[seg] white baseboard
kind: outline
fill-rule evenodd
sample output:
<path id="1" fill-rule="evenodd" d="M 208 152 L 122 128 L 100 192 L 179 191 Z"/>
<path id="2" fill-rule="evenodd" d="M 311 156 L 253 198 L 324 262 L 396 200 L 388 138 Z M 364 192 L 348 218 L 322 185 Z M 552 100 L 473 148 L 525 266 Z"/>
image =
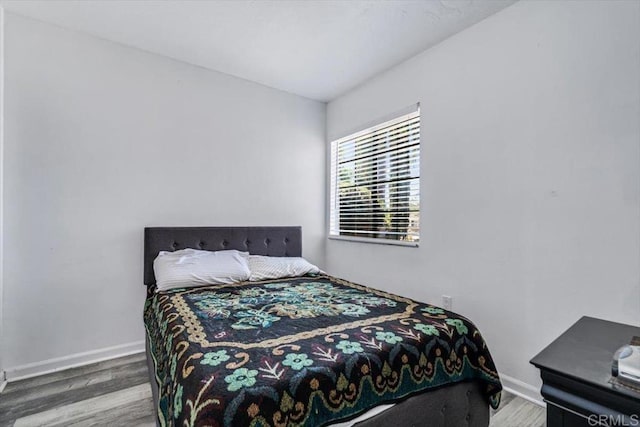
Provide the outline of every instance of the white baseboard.
<path id="1" fill-rule="evenodd" d="M 136 342 L 109 347 L 101 349 L 89 351 L 27 364 L 6 369 L 5 374 L 6 381 L 11 382 L 76 367 L 107 360 L 143 352 L 145 351 L 145 341 Z"/>
<path id="2" fill-rule="evenodd" d="M 538 388 L 504 374 L 500 373 L 500 377 L 504 390 L 531 402 L 537 405 L 545 407 L 546 406 L 540 393 Z"/>

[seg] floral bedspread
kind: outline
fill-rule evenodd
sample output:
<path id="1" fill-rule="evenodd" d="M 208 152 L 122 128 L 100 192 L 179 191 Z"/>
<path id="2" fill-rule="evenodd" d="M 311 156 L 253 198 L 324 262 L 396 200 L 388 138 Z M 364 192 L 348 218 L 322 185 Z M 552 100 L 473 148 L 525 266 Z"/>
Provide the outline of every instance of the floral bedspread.
<path id="1" fill-rule="evenodd" d="M 480 381 L 490 404 L 497 408 L 502 387 L 487 346 L 476 327 L 469 320 L 440 308 L 328 276 L 306 277 L 175 290 L 155 294 L 151 288 L 145 306 L 145 323 L 155 366 L 159 393 L 158 412 L 161 425 L 262 426 L 324 425 L 357 416 L 376 405 L 400 400 L 410 395 L 433 388 L 463 381 Z"/>

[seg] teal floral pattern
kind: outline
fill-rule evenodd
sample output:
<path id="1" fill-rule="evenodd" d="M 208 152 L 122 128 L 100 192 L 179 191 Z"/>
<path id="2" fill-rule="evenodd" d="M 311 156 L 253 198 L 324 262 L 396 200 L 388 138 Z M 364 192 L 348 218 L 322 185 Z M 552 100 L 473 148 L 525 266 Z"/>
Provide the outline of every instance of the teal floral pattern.
<path id="1" fill-rule="evenodd" d="M 174 396 L 174 403 L 173 407 L 174 413 L 174 417 L 178 417 L 180 414 L 182 410 L 182 404 L 183 392 L 184 388 L 182 384 L 178 384 L 175 395 Z"/>
<path id="2" fill-rule="evenodd" d="M 445 322 L 449 325 L 454 326 L 457 332 L 462 335 L 468 333 L 468 329 L 467 327 L 461 319 L 446 319 Z"/>
<path id="3" fill-rule="evenodd" d="M 240 319 L 234 323 L 231 327 L 235 329 L 254 329 L 259 327 L 266 328 L 270 327 L 276 321 L 280 320 L 280 317 L 272 315 L 262 310 L 248 309 L 248 310 L 236 312 L 236 317 Z"/>
<path id="4" fill-rule="evenodd" d="M 283 318 L 296 319 L 304 318 L 345 316 L 352 317 L 361 317 L 370 313 L 372 308 L 381 307 L 393 308 L 397 306 L 397 301 L 377 296 L 364 294 L 358 290 L 333 286 L 329 283 L 313 282 L 305 282 L 295 285 L 280 283 L 269 283 L 262 286 L 244 289 L 234 292 L 218 292 L 213 299 L 208 293 L 188 296 L 197 309 L 198 314 L 209 319 L 232 319 L 231 328 L 238 330 L 247 330 L 271 327 Z"/>
<path id="5" fill-rule="evenodd" d="M 376 337 L 379 341 L 383 341 L 389 344 L 395 344 L 403 340 L 402 337 L 398 336 L 392 332 L 376 332 Z"/>
<path id="6" fill-rule="evenodd" d="M 268 289 L 281 289 L 286 288 L 290 285 L 289 284 L 283 283 L 269 283 L 264 285 L 264 287 Z"/>
<path id="7" fill-rule="evenodd" d="M 413 328 L 421 332 L 426 335 L 435 336 L 439 336 L 439 332 L 437 328 L 433 325 L 425 324 L 416 324 Z"/>
<path id="8" fill-rule="evenodd" d="M 206 365 L 217 366 L 224 362 L 229 361 L 230 357 L 225 349 L 214 352 L 210 352 L 206 353 L 200 363 Z"/>
<path id="9" fill-rule="evenodd" d="M 336 346 L 336 348 L 340 350 L 344 353 L 346 354 L 350 354 L 362 352 L 364 351 L 360 343 L 346 340 L 341 340 Z"/>
<path id="10" fill-rule="evenodd" d="M 444 309 L 437 307 L 430 306 L 428 307 L 422 308 L 421 311 L 428 313 L 432 315 L 437 315 L 444 314 Z"/>
<path id="11" fill-rule="evenodd" d="M 237 391 L 244 387 L 249 387 L 253 386 L 257 382 L 255 377 L 259 374 L 257 370 L 249 370 L 246 368 L 237 368 L 232 374 L 225 377 L 225 381 L 228 385 L 227 389 L 230 391 Z"/>
<path id="12" fill-rule="evenodd" d="M 361 305 L 373 307 L 387 306 L 394 307 L 398 304 L 396 302 L 391 300 L 379 297 L 373 296 L 364 296 L 359 299 L 358 302 Z"/>
<path id="13" fill-rule="evenodd" d="M 303 353 L 301 354 L 291 353 L 293 354 L 287 354 L 284 361 L 282 363 L 283 365 L 288 366 L 295 370 L 300 370 L 313 364 L 313 360 L 309 359 L 307 355 Z"/>
<path id="14" fill-rule="evenodd" d="M 175 378 L 177 367 L 177 356 L 173 356 L 171 360 L 170 373 L 171 378 Z"/>
<path id="15" fill-rule="evenodd" d="M 337 307 L 343 315 L 349 316 L 356 317 L 366 314 L 370 312 L 367 308 L 359 305 L 347 303 L 348 304 L 338 304 Z"/>

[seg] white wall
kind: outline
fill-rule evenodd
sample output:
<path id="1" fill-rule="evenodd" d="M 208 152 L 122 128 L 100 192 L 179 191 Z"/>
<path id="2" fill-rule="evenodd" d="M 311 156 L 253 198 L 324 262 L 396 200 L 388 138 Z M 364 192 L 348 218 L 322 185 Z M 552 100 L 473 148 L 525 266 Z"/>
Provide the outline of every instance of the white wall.
<path id="1" fill-rule="evenodd" d="M 338 138 L 362 125 L 415 102 L 421 102 L 422 126 L 422 221 L 421 244 L 418 249 L 334 241 L 327 243 L 327 267 L 332 273 L 426 301 L 440 303 L 441 294 L 452 294 L 454 310 L 473 319 L 486 337 L 500 371 L 533 396 L 540 384 L 538 373 L 527 361 L 584 314 L 639 325 L 640 315 L 640 3 L 629 1 L 521 1 L 370 81 L 327 105 L 328 140 Z"/>
<path id="2" fill-rule="evenodd" d="M 3 193 L 4 181 L 3 177 L 4 129 L 4 48 L 4 8 L 0 5 L 0 393 L 3 388 L 3 384 L 6 384 L 5 380 L 3 354 L 1 350 L 3 347 L 3 308 L 2 304 L 3 294 L 3 253 L 2 242 L 4 234 L 3 231 Z"/>
<path id="3" fill-rule="evenodd" d="M 304 255 L 317 263 L 324 265 L 324 206 L 325 176 L 325 105 L 235 78 L 7 13 L 6 20 L 6 83 L 4 287 L 4 339 L 3 357 L 8 374 L 14 367 L 93 350 L 136 343 L 144 339 L 142 313 L 145 291 L 142 281 L 142 227 L 154 225 L 302 225 Z M 65 361 L 55 362 L 37 367 L 53 367 Z"/>

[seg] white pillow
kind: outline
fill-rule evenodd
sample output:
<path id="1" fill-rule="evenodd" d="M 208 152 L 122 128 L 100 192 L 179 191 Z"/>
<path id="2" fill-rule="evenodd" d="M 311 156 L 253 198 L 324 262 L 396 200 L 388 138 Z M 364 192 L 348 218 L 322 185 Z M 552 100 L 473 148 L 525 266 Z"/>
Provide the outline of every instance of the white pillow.
<path id="1" fill-rule="evenodd" d="M 251 274 L 249 280 L 256 281 L 289 277 L 295 277 L 302 276 L 309 273 L 316 274 L 320 272 L 319 268 L 300 257 L 272 257 L 266 256 L 250 255 L 248 261 Z"/>
<path id="2" fill-rule="evenodd" d="M 161 251 L 154 261 L 154 271 L 156 279 L 157 290 L 162 291 L 175 288 L 192 287 L 214 284 L 228 284 L 247 280 L 250 275 L 247 258 L 249 253 L 234 250 L 214 251 L 206 251 L 191 249 L 184 249 L 173 252 Z"/>

